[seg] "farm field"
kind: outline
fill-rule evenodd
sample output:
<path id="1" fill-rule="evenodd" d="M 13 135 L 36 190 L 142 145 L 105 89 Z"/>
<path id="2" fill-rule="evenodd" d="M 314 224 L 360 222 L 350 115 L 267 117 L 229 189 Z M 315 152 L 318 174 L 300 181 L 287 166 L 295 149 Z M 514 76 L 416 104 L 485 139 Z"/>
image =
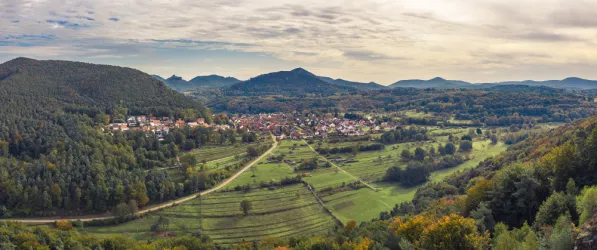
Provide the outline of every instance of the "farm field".
<path id="1" fill-rule="evenodd" d="M 246 155 L 247 154 L 243 152 L 243 153 L 238 154 L 210 161 L 199 165 L 204 165 L 206 169 L 211 170 L 222 169 L 226 167 L 227 166 L 232 166 L 237 164 L 242 161 L 242 160 Z"/>
<path id="2" fill-rule="evenodd" d="M 412 199 L 416 191 L 420 186 L 408 188 L 403 188 L 396 184 L 384 183 L 373 183 L 372 185 L 378 190 L 377 192 L 367 188 L 362 188 L 355 190 L 344 191 L 333 194 L 321 194 L 320 196 L 328 208 L 345 223 L 354 219 L 357 223 L 369 221 L 372 219 L 379 217 L 380 212 L 391 210 L 395 204 Z"/>
<path id="3" fill-rule="evenodd" d="M 240 175 L 239 177 L 229 184 L 231 189 L 237 186 L 251 185 L 249 186 L 254 187 L 259 187 L 262 181 L 270 181 L 275 180 L 279 181 L 285 177 L 291 177 L 296 175 L 290 167 L 284 163 L 267 163 L 267 159 L 264 159 L 261 161 L 251 169 Z"/>
<path id="4" fill-rule="evenodd" d="M 151 225 L 155 224 L 161 215 L 170 221 L 167 231 L 176 233 L 176 235 L 190 235 L 200 229 L 217 243 L 226 244 L 238 243 L 244 240 L 250 241 L 265 237 L 284 237 L 315 234 L 325 232 L 335 227 L 338 223 L 317 201 L 307 188 L 301 184 L 280 188 L 276 190 L 259 189 L 248 192 L 237 191 L 233 192 L 223 192 L 207 195 L 162 211 L 154 215 L 144 217 L 140 219 L 115 226 L 105 227 L 86 227 L 87 232 L 98 237 L 105 237 L 111 235 L 125 235 L 138 239 L 152 239 L 156 234 L 150 231 Z M 241 200 L 250 200 L 253 206 L 248 216 L 244 216 L 239 208 Z"/>
<path id="5" fill-rule="evenodd" d="M 344 222 L 354 220 L 358 223 L 368 221 L 378 217 L 381 212 L 391 210 L 395 204 L 407 201 L 412 200 L 417 189 L 425 184 L 407 188 L 402 187 L 395 183 L 374 182 L 372 185 L 379 190 L 376 192 L 367 188 L 362 188 L 358 190 L 353 190 L 340 192 L 330 195 L 322 195 L 321 197 L 329 208 L 333 212 Z M 479 146 L 475 146 L 472 153 L 478 155 L 473 159 L 465 162 L 453 168 L 443 169 L 431 172 L 430 181 L 438 182 L 442 181 L 453 173 L 477 166 L 479 162 L 489 157 L 497 155 L 507 149 L 506 145 L 502 143 L 495 145 L 491 145 L 489 141 L 478 142 Z"/>
<path id="6" fill-rule="evenodd" d="M 207 146 L 184 153 L 189 154 L 195 156 L 198 163 L 209 162 L 239 155 L 246 153 L 248 148 L 252 146 L 255 147 L 259 146 L 264 140 L 267 144 L 271 141 L 270 136 L 259 137 L 259 142 L 255 143 L 238 143 L 234 145 L 216 146 Z"/>

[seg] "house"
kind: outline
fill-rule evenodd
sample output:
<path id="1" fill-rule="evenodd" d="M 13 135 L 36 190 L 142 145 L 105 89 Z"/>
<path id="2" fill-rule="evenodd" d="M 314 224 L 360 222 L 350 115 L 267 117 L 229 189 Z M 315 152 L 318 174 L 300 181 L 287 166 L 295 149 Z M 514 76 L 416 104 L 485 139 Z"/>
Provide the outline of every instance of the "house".
<path id="1" fill-rule="evenodd" d="M 196 122 L 201 125 L 205 124 L 205 119 L 203 118 L 198 118 L 197 117 Z"/>
<path id="2" fill-rule="evenodd" d="M 150 122 L 150 126 L 155 127 L 161 125 L 161 121 L 156 119 L 155 120 L 151 120 Z"/>
<path id="3" fill-rule="evenodd" d="M 301 138 L 301 134 L 299 132 L 293 131 L 290 135 L 291 139 L 296 139 L 294 140 L 299 139 Z"/>
<path id="4" fill-rule="evenodd" d="M 179 128 L 183 128 L 185 126 L 185 122 L 181 119 L 179 118 L 175 123 L 175 127 Z"/>
<path id="5" fill-rule="evenodd" d="M 192 128 L 199 126 L 200 125 L 196 122 L 188 122 L 187 125 L 188 126 Z"/>

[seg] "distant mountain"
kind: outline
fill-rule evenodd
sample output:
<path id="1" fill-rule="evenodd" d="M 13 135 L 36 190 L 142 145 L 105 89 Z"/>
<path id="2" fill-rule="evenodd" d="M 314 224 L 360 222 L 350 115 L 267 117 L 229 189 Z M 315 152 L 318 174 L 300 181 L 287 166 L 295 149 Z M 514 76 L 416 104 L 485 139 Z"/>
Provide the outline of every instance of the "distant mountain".
<path id="1" fill-rule="evenodd" d="M 521 81 L 517 81 L 501 82 L 496 84 L 522 85 L 535 86 L 544 86 L 556 88 L 561 88 L 571 90 L 580 90 L 593 89 L 597 89 L 597 81 L 593 80 L 588 80 L 580 78 L 574 77 L 570 77 L 562 80 L 533 81 L 531 80 Z"/>
<path id="2" fill-rule="evenodd" d="M 438 77 L 428 80 L 402 80 L 390 85 L 391 88 L 401 87 L 408 88 L 430 88 L 443 89 L 456 88 L 479 89 L 489 89 L 495 86 L 510 85 L 543 86 L 559 89 L 575 90 L 597 89 L 597 81 L 589 80 L 573 77 L 568 78 L 561 80 L 535 81 L 530 80 L 522 81 L 512 81 L 489 83 L 483 83 L 475 84 L 464 81 L 454 80 L 447 80 L 440 77 Z M 517 88 L 521 90 L 525 91 L 529 89 Z"/>
<path id="3" fill-rule="evenodd" d="M 417 79 L 409 80 L 403 80 L 393 83 L 389 87 L 393 88 L 397 87 L 412 88 L 437 88 L 441 89 L 452 88 L 469 88 L 474 87 L 471 83 L 455 80 L 447 80 L 440 77 L 438 77 L 428 80 L 421 80 Z"/>
<path id="4" fill-rule="evenodd" d="M 322 80 L 332 84 L 348 87 L 350 87 L 363 90 L 371 90 L 386 89 L 387 87 L 388 86 L 381 85 L 374 82 L 365 83 L 349 81 L 341 79 L 332 79 L 334 78 L 320 76 L 319 78 Z"/>
<path id="5" fill-rule="evenodd" d="M 179 92 L 189 91 L 190 90 L 206 88 L 224 88 L 232 85 L 241 81 L 237 79 L 232 77 L 224 77 L 216 75 L 202 76 L 198 76 L 189 81 L 184 80 L 183 78 L 175 75 L 173 75 L 167 79 L 165 79 L 157 75 L 151 75 L 155 78 L 163 82 L 171 88 Z"/>
<path id="6" fill-rule="evenodd" d="M 198 76 L 189 81 L 193 86 L 196 86 L 202 88 L 221 88 L 230 86 L 236 83 L 240 82 L 241 81 L 233 77 L 225 77 L 217 75 L 209 75 L 207 76 Z"/>
<path id="7" fill-rule="evenodd" d="M 555 88 L 544 86 L 537 86 L 521 85 L 517 85 L 499 84 L 485 89 L 487 90 L 495 92 L 507 92 L 526 93 L 530 93 L 551 94 L 556 94 L 564 92 L 565 90 L 561 88 Z"/>
<path id="8" fill-rule="evenodd" d="M 356 91 L 355 88 L 332 84 L 309 72 L 301 68 L 298 68 L 291 71 L 283 71 L 260 75 L 245 81 L 234 84 L 227 89 L 228 93 L 238 95 L 264 95 L 287 94 L 295 95 L 306 94 L 320 94 L 329 95 L 337 93 L 352 91 Z"/>

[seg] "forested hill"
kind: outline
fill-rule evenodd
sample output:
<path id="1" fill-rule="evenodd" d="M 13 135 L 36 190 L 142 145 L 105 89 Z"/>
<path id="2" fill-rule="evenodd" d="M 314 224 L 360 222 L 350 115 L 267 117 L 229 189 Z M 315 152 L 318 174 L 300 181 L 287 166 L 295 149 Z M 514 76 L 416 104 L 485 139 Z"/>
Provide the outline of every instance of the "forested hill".
<path id="1" fill-rule="evenodd" d="M 217 138 L 233 138 L 235 133 L 223 135 L 209 129 L 197 130 L 185 130 L 172 128 L 162 143 L 156 134 L 131 130 L 110 134 L 107 125 L 111 121 L 122 122 L 128 115 L 151 115 L 189 120 L 204 117 L 209 122 L 212 117 L 209 110 L 199 103 L 188 99 L 147 74 L 128 68 L 62 61 L 40 61 L 24 58 L 17 58 L 0 65 L 0 197 L 0 217 L 23 216 L 70 215 L 88 212 L 106 212 L 119 204 L 128 203 L 133 207 L 175 198 L 207 187 L 211 180 L 189 183 L 175 183 L 162 168 L 174 166 L 178 152 L 178 147 L 185 143 L 191 148 L 213 142 Z"/>
<path id="2" fill-rule="evenodd" d="M 332 95 L 338 93 L 345 93 L 351 91 L 357 91 L 354 88 L 328 83 L 317 76 L 301 68 L 298 68 L 291 71 L 283 71 L 261 75 L 243 82 L 237 83 L 225 90 L 230 95 L 274 95 L 283 94 L 298 95 L 311 94 Z"/>
<path id="3" fill-rule="evenodd" d="M 342 79 L 332 79 L 334 78 L 320 76 L 320 79 L 329 83 L 338 85 L 343 86 L 350 87 L 363 90 L 374 90 L 385 89 L 388 87 L 377 83 L 373 82 L 366 83 L 349 81 Z"/>
<path id="4" fill-rule="evenodd" d="M 0 65 L 0 95 L 4 108 L 10 110 L 44 107 L 41 105 L 52 105 L 46 108 L 59 106 L 69 109 L 79 109 L 91 116 L 101 112 L 111 113 L 117 108 L 122 107 L 127 108 L 130 114 L 153 114 L 163 116 L 174 116 L 176 112 L 186 109 L 194 109 L 203 117 L 210 118 L 209 111 L 200 103 L 187 99 L 182 95 L 170 89 L 161 82 L 140 71 L 128 68 L 66 61 L 41 61 L 25 58 L 17 58 Z M 14 106 L 9 104 L 20 99 L 26 103 Z"/>

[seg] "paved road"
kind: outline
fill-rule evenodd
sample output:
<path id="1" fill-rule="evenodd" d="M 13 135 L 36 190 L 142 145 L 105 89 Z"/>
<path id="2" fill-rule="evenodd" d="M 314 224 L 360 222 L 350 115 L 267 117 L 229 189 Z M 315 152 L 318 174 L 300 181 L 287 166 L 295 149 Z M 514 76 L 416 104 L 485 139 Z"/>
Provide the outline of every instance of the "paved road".
<path id="1" fill-rule="evenodd" d="M 271 148 L 248 164 L 242 169 L 226 180 L 220 183 L 216 186 L 210 189 L 202 191 L 201 192 L 164 203 L 150 206 L 138 211 L 135 215 L 140 215 L 169 207 L 194 199 L 199 195 L 206 195 L 219 190 L 234 180 L 266 156 L 270 154 L 278 145 L 276 138 L 272 135 L 273 144 Z M 22 223 L 37 224 L 53 223 L 58 220 L 77 220 L 86 221 L 97 220 L 112 219 L 116 217 L 112 216 L 74 216 L 72 217 L 55 217 L 45 218 L 5 219 L 0 219 L 0 221 L 17 221 Z"/>
<path id="2" fill-rule="evenodd" d="M 375 191 L 377 191 L 378 190 L 374 187 L 365 182 L 361 179 L 349 173 L 343 169 L 339 167 L 331 161 L 317 152 L 313 147 L 304 140 L 303 141 L 304 143 L 308 145 L 308 147 L 312 150 L 317 154 L 323 158 L 323 159 L 329 163 L 334 167 L 338 169 L 346 174 L 351 177 L 357 180 L 367 187 Z"/>

